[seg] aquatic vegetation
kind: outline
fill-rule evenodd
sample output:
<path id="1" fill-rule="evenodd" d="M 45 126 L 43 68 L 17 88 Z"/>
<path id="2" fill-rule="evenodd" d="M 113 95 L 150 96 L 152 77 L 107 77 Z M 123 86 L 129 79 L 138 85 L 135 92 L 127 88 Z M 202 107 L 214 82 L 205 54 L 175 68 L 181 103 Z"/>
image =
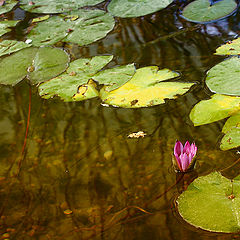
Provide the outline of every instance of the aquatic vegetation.
<path id="1" fill-rule="evenodd" d="M 237 8 L 237 3 L 233 0 L 225 0 L 217 1 L 217 2 L 213 4 L 208 0 L 195 0 L 184 7 L 183 12 L 183 17 L 187 19 L 188 21 L 204 23 L 204 22 L 208 22 L 217 20 L 225 17 L 232 14 Z"/>
<path id="2" fill-rule="evenodd" d="M 0 84 L 9 85 L 13 86 L 20 82 L 26 77 L 29 79 L 32 84 L 38 84 L 42 82 L 46 81 L 58 75 L 64 71 L 68 67 L 69 61 L 69 55 L 63 50 L 59 48 L 45 47 L 40 48 L 36 48 L 30 47 L 31 48 L 26 48 L 16 52 L 8 56 L 3 57 L 0 61 Z M 13 69 L 13 65 L 14 67 L 14 72 Z"/>
<path id="3" fill-rule="evenodd" d="M 193 142 L 190 146 L 190 144 L 187 140 L 184 146 L 183 145 L 180 141 L 176 141 L 174 148 L 174 154 L 173 163 L 175 167 L 176 170 L 180 172 L 186 172 L 193 169 L 196 161 L 197 146 Z"/>
<path id="4" fill-rule="evenodd" d="M 94 42 L 100 39 L 105 37 L 114 27 L 115 23 L 114 18 L 108 13 L 104 11 L 97 9 L 79 9 L 81 10 L 72 11 L 67 14 L 53 16 L 44 21 L 38 22 L 34 26 L 28 35 L 28 38 L 31 39 L 34 46 L 51 45 L 61 41 L 64 42 L 69 42 L 78 44 L 81 46 L 89 44 Z"/>
<path id="5" fill-rule="evenodd" d="M 187 190 L 182 193 L 177 199 L 178 209 L 181 216 L 189 223 L 195 227 L 210 231 L 219 232 L 231 233 L 232 232 L 239 232 L 240 228 L 239 223 L 240 195 L 240 182 L 239 177 L 234 178 L 236 179 L 231 180 L 224 177 L 218 172 L 213 172 L 211 174 L 197 178 L 188 186 Z"/>

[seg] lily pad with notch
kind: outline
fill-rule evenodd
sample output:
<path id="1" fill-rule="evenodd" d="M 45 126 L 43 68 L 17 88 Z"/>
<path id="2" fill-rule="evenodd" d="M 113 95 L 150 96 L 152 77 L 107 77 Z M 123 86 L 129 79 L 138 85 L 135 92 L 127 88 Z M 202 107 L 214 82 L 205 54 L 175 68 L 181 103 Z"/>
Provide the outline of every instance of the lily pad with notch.
<path id="1" fill-rule="evenodd" d="M 135 68 L 133 64 L 128 65 L 105 70 L 101 71 L 102 75 L 106 77 L 106 79 L 101 78 L 101 76 L 97 73 L 112 60 L 113 56 L 97 56 L 90 58 L 86 58 L 78 59 L 70 63 L 70 65 L 66 72 L 57 77 L 50 80 L 44 83 L 39 86 L 39 95 L 46 99 L 56 96 L 59 96 L 62 100 L 67 101 L 79 101 L 89 99 L 95 97 L 99 95 L 97 88 L 96 81 L 100 84 L 107 85 L 109 88 L 114 89 L 120 86 L 125 83 L 131 78 L 135 71 Z"/>
<path id="2" fill-rule="evenodd" d="M 24 10 L 29 12 L 38 13 L 47 13 L 45 14 L 52 13 L 60 13 L 67 12 L 79 9 L 79 8 L 87 6 L 93 6 L 99 3 L 103 2 L 103 0 L 70 0 L 72 1 L 66 0 L 33 0 L 30 5 L 30 0 L 21 0 L 20 3 L 20 7 Z"/>
<path id="3" fill-rule="evenodd" d="M 0 60 L 0 84 L 10 85 L 14 86 L 26 77 L 29 79 L 32 84 L 38 84 L 56 76 L 60 74 L 65 71 L 68 65 L 69 61 L 69 57 L 67 53 L 61 49 L 49 47 L 37 48 L 29 47 L 5 57 Z"/>
<path id="4" fill-rule="evenodd" d="M 17 0 L 5 0 L 3 3 L 5 4 L 1 5 L 0 6 L 0 14 L 2 14 L 6 13 L 10 11 L 15 7 L 13 6 L 16 6 L 18 2 Z"/>
<path id="5" fill-rule="evenodd" d="M 83 9 L 71 12 L 70 15 L 53 16 L 46 20 L 35 24 L 37 25 L 31 30 L 27 37 L 32 40 L 32 44 L 35 46 L 50 45 L 54 44 L 60 41 L 67 42 L 76 43 L 81 46 L 89 44 L 98 40 L 106 36 L 113 28 L 115 24 L 114 18 L 108 13 L 104 11 L 100 10 L 90 10 Z"/>
<path id="6" fill-rule="evenodd" d="M 237 178 L 231 181 L 231 180 L 224 177 L 218 172 L 214 172 L 206 176 L 202 176 L 196 179 L 188 186 L 187 190 L 180 195 L 177 200 L 178 210 L 183 219 L 190 224 L 198 228 L 214 232 L 223 232 L 228 233 L 239 232 L 240 230 L 239 216 L 240 212 L 240 182 Z"/>
<path id="7" fill-rule="evenodd" d="M 184 7 L 182 14 L 183 17 L 187 20 L 193 22 L 202 23 L 214 21 L 221 19 L 228 16 L 232 14 L 236 11 L 237 7 L 237 3 L 233 0 L 222 0 L 217 2 L 212 5 L 210 5 L 210 1 L 208 0 L 195 0 Z"/>
<path id="8" fill-rule="evenodd" d="M 130 0 L 132 1 L 126 0 L 112 0 L 109 4 L 107 8 L 109 12 L 115 16 L 122 17 L 122 18 L 137 17 L 146 15 L 152 13 L 156 12 L 166 7 L 174 1 L 172 0 L 140 0 L 142 1 L 136 0 Z"/>
<path id="9" fill-rule="evenodd" d="M 223 95 L 219 94 L 215 94 L 208 100 L 203 100 L 196 104 L 191 111 L 190 116 L 191 121 L 194 123 L 194 126 L 198 126 L 200 125 L 207 124 L 223 119 L 236 114 L 240 112 L 240 97 L 236 97 Z"/>
<path id="10" fill-rule="evenodd" d="M 179 76 L 179 73 L 172 71 L 168 69 L 164 69 L 158 70 L 158 66 L 150 66 L 138 69 L 131 79 L 131 80 L 122 86 L 115 90 L 108 92 L 107 87 L 103 87 L 100 92 L 100 96 L 104 104 L 127 108 L 132 108 L 147 107 L 156 105 L 164 103 L 166 98 L 176 98 L 176 95 L 180 95 L 186 93 L 194 83 L 170 82 L 165 82 L 165 80 L 171 79 Z"/>

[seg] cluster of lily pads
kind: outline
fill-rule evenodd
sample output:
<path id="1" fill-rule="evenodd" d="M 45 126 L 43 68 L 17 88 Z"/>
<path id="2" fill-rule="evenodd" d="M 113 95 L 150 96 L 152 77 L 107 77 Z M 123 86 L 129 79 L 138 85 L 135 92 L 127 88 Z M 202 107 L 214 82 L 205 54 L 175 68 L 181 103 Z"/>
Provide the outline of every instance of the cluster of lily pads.
<path id="1" fill-rule="evenodd" d="M 40 96 L 46 99 L 52 98 L 56 96 L 65 101 L 80 101 L 96 97 L 100 98 L 104 104 L 128 108 L 146 107 L 164 103 L 165 98 L 174 98 L 178 95 L 187 92 L 194 83 L 184 83 L 177 81 L 166 81 L 170 79 L 180 78 L 180 74 L 168 69 L 160 69 L 156 66 L 150 66 L 138 69 L 132 64 L 110 68 L 106 66 L 113 59 L 113 55 L 96 56 L 89 58 L 81 58 L 70 62 L 70 56 L 62 49 L 50 46 L 61 41 L 75 43 L 81 46 L 87 45 L 105 37 L 115 26 L 115 17 L 137 17 L 156 12 L 170 5 L 174 0 L 111 0 L 107 7 L 108 12 L 97 9 L 82 9 L 82 7 L 93 6 L 102 3 L 102 0 L 32 0 L 5 0 L 0 8 L 0 14 L 4 14 L 14 8 L 17 4 L 26 11 L 44 14 L 43 16 L 31 20 L 31 30 L 27 35 L 27 41 L 23 42 L 12 40 L 4 40 L 0 42 L 0 84 L 13 86 L 26 79 L 32 84 L 38 87 Z M 206 84 L 211 91 L 215 93 L 209 100 L 203 100 L 194 106 L 191 112 L 190 117 L 195 126 L 206 124 L 229 117 L 224 126 L 222 131 L 225 135 L 222 139 L 220 149 L 225 150 L 240 146 L 240 62 L 236 55 L 240 55 L 240 40 L 237 39 L 218 48 L 216 54 L 233 56 L 218 64 L 208 71 L 206 79 Z M 240 191 L 239 178 L 230 181 L 216 172 L 209 175 L 196 179 L 177 200 L 179 212 L 184 219 L 193 225 L 207 230 L 219 232 L 238 232 L 240 228 L 239 215 L 240 198 L 235 193 Z M 233 13 L 238 8 L 235 0 L 222 0 L 211 5 L 209 0 L 195 0 L 186 6 L 181 12 L 182 16 L 186 19 L 193 22 L 207 22 L 219 19 Z M 0 37 L 17 25 L 19 21 L 0 21 Z M 195 145 L 191 145 L 194 150 L 191 158 L 195 157 L 196 153 Z M 178 165 L 181 171 L 187 170 L 186 166 Z M 176 151 L 177 156 L 181 153 Z M 190 156 L 185 154 L 186 159 Z"/>
<path id="2" fill-rule="evenodd" d="M 228 117 L 222 130 L 225 135 L 222 137 L 220 148 L 226 150 L 240 146 L 240 68 L 240 60 L 236 55 L 240 55 L 240 37 L 223 45 L 217 49 L 215 54 L 222 55 L 230 55 L 230 57 L 211 68 L 207 73 L 206 80 L 206 84 L 210 90 L 214 93 L 209 100 L 202 100 L 194 106 L 190 114 L 190 117 L 195 126 L 211 123 Z M 230 180 L 224 177 L 219 172 L 214 172 L 208 175 L 200 177 L 193 181 L 183 193 L 177 198 L 178 209 L 179 213 L 186 221 L 192 225 L 209 231 L 230 233 L 240 231 L 240 223 L 239 218 L 240 210 L 240 176 Z"/>
<path id="3" fill-rule="evenodd" d="M 196 104 L 192 110 L 190 114 L 190 118 L 195 126 L 211 123 L 229 117 L 221 131 L 225 134 L 221 141 L 220 147 L 222 150 L 226 150 L 238 147 L 240 146 L 240 76 L 240 59 L 237 57 L 240 53 L 240 38 L 231 41 L 228 42 L 217 49 L 215 54 L 220 55 L 230 55 L 231 57 L 216 65 L 210 69 L 207 73 L 206 80 L 206 84 L 211 91 L 215 93 L 209 100 L 203 100 Z"/>

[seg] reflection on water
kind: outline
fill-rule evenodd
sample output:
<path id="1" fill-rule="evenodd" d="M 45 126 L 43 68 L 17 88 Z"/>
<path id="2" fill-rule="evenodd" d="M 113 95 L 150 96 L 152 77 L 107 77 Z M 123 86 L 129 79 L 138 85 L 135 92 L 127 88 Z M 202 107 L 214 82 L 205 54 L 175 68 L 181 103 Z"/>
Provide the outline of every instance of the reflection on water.
<path id="1" fill-rule="evenodd" d="M 223 152 L 218 149 L 218 143 L 224 121 L 194 128 L 188 117 L 191 107 L 200 100 L 208 97 L 209 93 L 203 85 L 205 72 L 224 57 L 213 56 L 216 47 L 228 39 L 232 39 L 239 31 L 237 15 L 222 21 L 205 25 L 189 23 L 178 17 L 178 6 L 174 5 L 170 8 L 148 16 L 132 19 L 116 19 L 117 24 L 113 32 L 103 40 L 86 47 L 69 44 L 63 45 L 72 55 L 72 59 L 103 54 L 114 54 L 115 58 L 111 66 L 135 62 L 137 67 L 157 65 L 161 68 L 166 67 L 182 73 L 181 81 L 197 82 L 196 86 L 188 93 L 175 100 L 167 100 L 166 104 L 144 109 L 121 109 L 101 106 L 98 99 L 74 103 L 65 103 L 56 99 L 50 100 L 41 99 L 34 88 L 23 82 L 13 87 L 0 86 L 0 157 L 1 161 L 0 178 L 0 233 L 4 239 L 81 239 L 190 239 L 232 239 L 240 236 L 210 233 L 197 229 L 185 223 L 177 214 L 174 203 L 176 197 L 196 175 L 203 175 L 215 170 L 223 170 L 235 162 L 238 157 L 235 151 Z M 198 147 L 198 165 L 195 173 L 178 178 L 172 168 L 171 157 L 176 139 L 195 141 Z M 20 11 L 19 18 L 25 17 L 26 21 L 16 30 L 14 35 L 8 34 L 5 38 L 22 38 L 22 30 L 27 27 L 26 22 L 31 16 Z M 26 147 L 22 154 L 28 115 L 29 102 L 31 105 L 31 115 Z M 126 138 L 131 132 L 143 131 L 148 134 L 144 138 L 134 139 Z M 235 165 L 234 172 L 231 167 L 222 172 L 230 177 L 236 175 L 238 171 Z M 17 12 L 9 14 L 9 18 L 18 18 Z"/>

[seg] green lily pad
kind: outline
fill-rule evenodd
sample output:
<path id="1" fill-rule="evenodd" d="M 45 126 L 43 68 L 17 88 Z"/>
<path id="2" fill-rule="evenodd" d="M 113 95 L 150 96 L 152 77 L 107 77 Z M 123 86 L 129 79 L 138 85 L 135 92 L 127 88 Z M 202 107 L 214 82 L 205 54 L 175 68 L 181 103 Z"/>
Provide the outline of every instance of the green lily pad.
<path id="1" fill-rule="evenodd" d="M 23 42 L 12 40 L 5 40 L 1 42 L 0 43 L 0 56 L 1 56 L 15 52 L 16 52 L 22 49 L 27 48 L 31 46 L 31 44 L 27 44 Z"/>
<path id="2" fill-rule="evenodd" d="M 214 54 L 219 55 L 239 55 L 240 53 L 240 38 L 238 38 L 232 41 L 229 41 L 225 44 L 221 46 L 216 49 L 216 53 Z"/>
<path id="3" fill-rule="evenodd" d="M 19 2 L 15 0 L 5 0 L 5 1 L 4 5 L 0 6 L 0 14 L 3 14 L 8 12 L 12 10 L 14 6 Z"/>
<path id="4" fill-rule="evenodd" d="M 77 43 L 81 46 L 89 44 L 102 38 L 106 36 L 108 32 L 112 30 L 115 24 L 114 18 L 109 14 L 101 10 L 88 10 L 82 9 L 74 12 L 71 12 L 71 16 L 55 16 L 51 17 L 45 21 L 40 22 L 36 24 L 36 25 L 28 35 L 28 38 L 32 40 L 32 44 L 35 46 L 47 45 L 51 45 L 56 43 L 60 41 L 67 42 Z"/>
<path id="5" fill-rule="evenodd" d="M 143 16 L 160 10 L 166 7 L 171 3 L 174 1 L 172 0 L 140 0 L 142 1 L 136 0 L 130 0 L 132 1 L 126 0 L 112 0 L 109 4 L 107 8 L 109 12 L 115 16 L 122 17 L 122 18 Z"/>
<path id="6" fill-rule="evenodd" d="M 239 114 L 231 116 L 225 123 L 222 130 L 223 133 L 226 133 L 233 128 L 240 127 L 240 112 Z"/>
<path id="7" fill-rule="evenodd" d="M 6 33 L 11 31 L 11 27 L 15 27 L 16 25 L 19 21 L 11 20 L 7 21 L 0 21 L 0 36 L 4 35 Z"/>
<path id="8" fill-rule="evenodd" d="M 187 19 L 188 21 L 197 22 L 207 22 L 217 20 L 225 17 L 228 16 L 234 12 L 237 8 L 237 3 L 233 0 L 222 0 L 218 2 L 214 3 L 211 7 L 209 0 L 197 0 L 188 4 L 183 10 L 183 17 Z"/>
<path id="9" fill-rule="evenodd" d="M 36 0 L 32 1 L 31 5 L 29 0 L 21 0 L 20 5 L 21 8 L 26 11 L 37 13 L 60 13 L 67 12 L 78 9 L 85 6 L 92 6 L 97 4 L 101 2 L 103 2 L 103 0 L 70 0 L 72 1 L 66 0 Z"/>
<path id="10" fill-rule="evenodd" d="M 197 126 L 210 123 L 226 118 L 239 112 L 240 112 L 240 97 L 235 97 L 222 95 L 218 94 L 214 94 L 209 100 L 203 100 L 196 104 L 191 111 L 190 116 L 191 121 L 193 122 L 195 126 Z"/>
<path id="11" fill-rule="evenodd" d="M 178 211 L 185 221 L 194 226 L 206 230 L 216 232 L 223 232 L 227 233 L 236 232 L 240 231 L 240 222 L 239 218 L 240 210 L 240 180 L 234 180 L 232 181 L 222 176 L 220 173 L 215 172 L 205 176 L 200 177 L 195 180 L 188 186 L 187 190 L 180 195 L 177 200 L 178 207 Z"/>
<path id="12" fill-rule="evenodd" d="M 222 94 L 233 95 L 240 96 L 240 76 L 239 72 L 240 66 L 240 59 L 237 57 L 233 57 L 231 58 L 226 60 L 218 64 L 213 67 L 208 71 L 206 79 L 206 83 L 208 87 L 212 92 Z"/>
<path id="13" fill-rule="evenodd" d="M 110 92 L 106 91 L 106 87 L 102 88 L 100 92 L 100 96 L 104 103 L 115 106 L 127 108 L 133 108 L 146 107 L 160 104 L 164 103 L 164 99 L 169 98 L 175 98 L 177 94 L 183 94 L 189 90 L 193 83 L 166 82 L 162 82 L 180 75 L 167 69 L 158 70 L 158 66 L 151 66 L 138 69 L 130 81 L 125 84 L 117 89 Z"/>
<path id="14" fill-rule="evenodd" d="M 223 137 L 221 141 L 220 148 L 222 150 L 230 150 L 228 149 L 236 148 L 240 146 L 240 127 L 232 127 Z"/>
<path id="15" fill-rule="evenodd" d="M 50 80 L 44 83 L 39 86 L 39 93 L 43 98 L 48 99 L 55 96 L 59 96 L 62 100 L 67 101 L 74 101 L 78 100 L 78 101 L 87 99 L 98 96 L 98 91 L 94 91 L 94 85 L 92 81 L 90 81 L 96 73 L 112 60 L 113 56 L 96 56 L 92 58 L 88 58 L 78 59 L 70 63 L 70 65 L 66 72 L 57 77 Z"/>
<path id="16" fill-rule="evenodd" d="M 62 73 L 68 67 L 69 58 L 66 52 L 60 49 L 48 47 L 40 48 L 34 48 L 26 48 L 0 60 L 0 84 L 9 85 L 15 85 L 26 77 L 28 77 L 33 84 L 37 84 L 41 82 L 45 81 Z"/>

